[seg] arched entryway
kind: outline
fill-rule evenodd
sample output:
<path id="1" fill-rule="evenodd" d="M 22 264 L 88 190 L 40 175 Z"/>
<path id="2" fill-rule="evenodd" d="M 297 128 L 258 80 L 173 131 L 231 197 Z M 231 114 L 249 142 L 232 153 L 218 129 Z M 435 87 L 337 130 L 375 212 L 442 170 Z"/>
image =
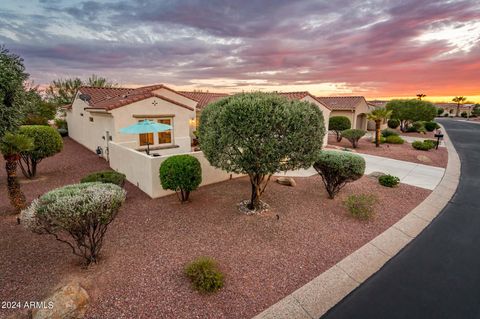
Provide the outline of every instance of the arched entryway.
<path id="1" fill-rule="evenodd" d="M 367 118 L 365 113 L 361 113 L 356 116 L 356 129 L 366 130 L 367 128 Z"/>

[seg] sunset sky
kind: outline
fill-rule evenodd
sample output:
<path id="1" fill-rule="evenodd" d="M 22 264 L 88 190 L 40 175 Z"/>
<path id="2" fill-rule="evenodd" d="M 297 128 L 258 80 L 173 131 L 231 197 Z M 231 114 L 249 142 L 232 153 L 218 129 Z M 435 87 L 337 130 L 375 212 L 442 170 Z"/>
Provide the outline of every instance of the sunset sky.
<path id="1" fill-rule="evenodd" d="M 125 0 L 121 1 L 24 0 L 18 1 L 5 0 L 0 2 L 0 43 L 24 58 L 27 70 L 36 84 L 44 85 L 57 78 L 86 77 L 93 73 L 109 78 L 123 86 L 135 86 L 162 82 L 175 88 L 231 92 L 255 90 L 307 90 L 316 95 L 363 95 L 369 98 L 412 97 L 421 92 L 431 99 L 449 101 L 453 95 L 467 96 L 470 101 L 480 102 L 480 1 L 402 0 L 270 1 L 192 1 Z"/>

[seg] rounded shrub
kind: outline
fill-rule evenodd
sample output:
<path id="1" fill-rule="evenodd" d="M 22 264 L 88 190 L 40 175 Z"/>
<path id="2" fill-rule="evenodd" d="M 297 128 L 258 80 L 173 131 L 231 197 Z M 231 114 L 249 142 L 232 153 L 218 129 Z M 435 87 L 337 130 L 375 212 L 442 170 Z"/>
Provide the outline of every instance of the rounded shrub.
<path id="1" fill-rule="evenodd" d="M 365 220 L 369 219 L 373 217 L 375 213 L 374 206 L 378 201 L 376 196 L 372 194 L 361 194 L 357 195 L 352 195 L 348 196 L 344 203 L 345 206 L 348 210 L 351 216 L 358 219 Z"/>
<path id="2" fill-rule="evenodd" d="M 388 187 L 393 187 L 397 186 L 400 182 L 400 179 L 397 177 L 392 175 L 386 174 L 388 175 L 383 175 L 378 178 L 379 183 L 383 186 Z"/>
<path id="3" fill-rule="evenodd" d="M 192 283 L 192 286 L 197 290 L 201 292 L 214 292 L 223 287 L 224 283 L 224 276 L 219 270 L 216 263 L 213 259 L 206 257 L 199 257 L 194 261 L 189 264 L 185 267 L 185 273 Z"/>
<path id="4" fill-rule="evenodd" d="M 383 137 L 388 138 L 386 137 L 393 136 L 399 136 L 399 133 L 396 131 L 389 129 L 383 129 L 381 133 Z"/>
<path id="5" fill-rule="evenodd" d="M 351 122 L 349 118 L 344 116 L 331 116 L 329 120 L 329 130 L 334 131 L 336 135 L 337 142 L 340 142 L 342 138 L 341 132 L 343 131 L 351 128 Z"/>
<path id="6" fill-rule="evenodd" d="M 93 183 L 85 183 L 65 186 L 51 191 L 34 200 L 30 206 L 21 213 L 21 222 L 28 228 L 36 233 L 53 235 L 58 240 L 69 245 L 74 254 L 83 258 L 87 265 L 98 260 L 106 230 L 117 214 L 126 197 L 126 192 L 118 186 L 113 184 Z"/>
<path id="7" fill-rule="evenodd" d="M 337 193 L 348 183 L 357 180 L 362 177 L 365 171 L 365 161 L 361 156 L 347 152 L 331 151 L 321 151 L 318 156 L 318 157 L 313 166 L 318 173 L 322 178 L 322 179 L 330 198 L 334 198 Z"/>
<path id="8" fill-rule="evenodd" d="M 37 171 L 37 166 L 43 159 L 54 155 L 60 152 L 63 148 L 63 141 L 61 136 L 54 127 L 39 125 L 29 125 L 20 127 L 19 133 L 33 140 L 34 147 L 30 150 L 21 152 L 21 157 L 20 164 L 22 171 L 26 177 L 31 178 L 35 176 Z"/>
<path id="9" fill-rule="evenodd" d="M 385 142 L 391 144 L 403 144 L 405 142 L 400 136 L 396 135 L 392 135 L 387 137 L 386 138 Z"/>
<path id="10" fill-rule="evenodd" d="M 437 141 L 435 140 L 427 139 L 423 141 L 423 143 L 428 145 L 430 148 L 431 149 L 435 148 L 436 146 Z"/>
<path id="11" fill-rule="evenodd" d="M 429 143 L 425 143 L 422 141 L 415 141 L 412 143 L 412 147 L 418 150 L 427 151 L 431 149 L 432 148 L 430 144 Z"/>
<path id="12" fill-rule="evenodd" d="M 426 131 L 431 132 L 435 130 L 435 129 L 439 129 L 440 127 L 437 122 L 431 121 L 425 123 L 425 127 Z"/>
<path id="13" fill-rule="evenodd" d="M 163 189 L 174 190 L 179 196 L 180 201 L 183 202 L 188 201 L 190 192 L 198 188 L 202 180 L 202 174 L 200 162 L 194 157 L 190 155 L 175 155 L 168 158 L 161 164 L 160 171 L 160 180 Z"/>
<path id="14" fill-rule="evenodd" d="M 410 130 L 410 128 L 412 129 L 411 132 L 415 132 L 424 133 L 426 131 L 425 126 L 426 121 L 415 121 L 417 122 L 413 122 L 411 126 L 409 128 Z"/>
<path id="15" fill-rule="evenodd" d="M 468 114 L 466 111 L 462 111 L 464 112 L 461 112 L 460 116 L 461 114 L 461 117 L 466 118 Z"/>
<path id="16" fill-rule="evenodd" d="M 341 135 L 352 143 L 352 147 L 355 148 L 358 146 L 358 142 L 366 133 L 366 131 L 358 129 L 348 129 L 343 131 L 342 131 Z"/>
<path id="17" fill-rule="evenodd" d="M 386 142 L 386 138 L 384 136 L 380 136 L 379 143 L 382 144 Z M 375 138 L 374 136 L 371 141 L 372 143 L 376 143 Z"/>
<path id="18" fill-rule="evenodd" d="M 437 111 L 437 116 L 441 116 L 444 112 L 444 109 L 442 108 L 438 108 Z"/>
<path id="19" fill-rule="evenodd" d="M 126 175 L 115 171 L 111 171 L 109 170 L 107 171 L 101 171 L 92 173 L 88 175 L 81 179 L 81 183 L 97 182 L 104 183 L 110 183 L 123 187 L 126 179 Z"/>
<path id="20" fill-rule="evenodd" d="M 388 127 L 394 129 L 398 128 L 400 125 L 400 120 L 396 119 L 389 119 L 387 123 Z"/>

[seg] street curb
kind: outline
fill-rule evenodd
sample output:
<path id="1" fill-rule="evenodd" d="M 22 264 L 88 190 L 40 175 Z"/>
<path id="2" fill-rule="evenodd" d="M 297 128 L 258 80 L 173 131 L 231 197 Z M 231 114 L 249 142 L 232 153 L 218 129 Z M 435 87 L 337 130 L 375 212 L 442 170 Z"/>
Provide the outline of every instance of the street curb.
<path id="1" fill-rule="evenodd" d="M 315 319 L 319 318 L 377 271 L 389 260 L 408 244 L 413 239 L 443 210 L 455 193 L 459 182 L 461 165 L 459 157 L 444 127 L 440 124 L 444 133 L 444 141 L 448 151 L 448 164 L 442 179 L 438 185 L 427 198 L 409 213 L 396 223 L 366 244 L 311 281 L 257 315 L 252 319 Z"/>

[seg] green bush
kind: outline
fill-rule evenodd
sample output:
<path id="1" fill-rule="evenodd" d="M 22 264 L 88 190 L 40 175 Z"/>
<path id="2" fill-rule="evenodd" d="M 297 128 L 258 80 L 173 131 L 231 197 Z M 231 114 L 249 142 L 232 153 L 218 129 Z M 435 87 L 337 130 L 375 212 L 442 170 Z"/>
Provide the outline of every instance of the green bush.
<path id="1" fill-rule="evenodd" d="M 194 157 L 190 155 L 175 155 L 168 158 L 162 163 L 159 171 L 161 184 L 163 189 L 174 190 L 178 194 L 180 193 L 179 198 L 181 202 L 188 201 L 190 192 L 198 188 L 202 180 L 202 174 L 200 162 Z"/>
<path id="2" fill-rule="evenodd" d="M 201 292 L 214 292 L 223 287 L 224 283 L 224 276 L 219 270 L 216 263 L 213 259 L 206 257 L 199 257 L 194 261 L 187 265 L 185 269 L 185 273 L 192 283 L 192 286 L 197 290 Z"/>
<path id="3" fill-rule="evenodd" d="M 343 131 L 351 128 L 351 122 L 349 118 L 344 116 L 331 116 L 329 120 L 329 130 L 334 131 L 336 135 L 336 138 L 337 142 L 340 142 L 342 138 L 341 132 Z"/>
<path id="4" fill-rule="evenodd" d="M 384 136 L 380 136 L 379 143 L 382 144 L 386 142 L 386 138 Z M 376 137 L 372 137 L 371 141 L 372 143 L 376 143 L 375 138 Z"/>
<path id="5" fill-rule="evenodd" d="M 34 144 L 33 149 L 21 153 L 20 165 L 23 173 L 26 177 L 31 178 L 35 176 L 37 171 L 37 166 L 43 159 L 54 155 L 60 152 L 63 148 L 63 142 L 62 138 L 55 128 L 49 126 L 37 125 L 29 125 L 20 127 L 19 133 L 32 139 Z"/>
<path id="6" fill-rule="evenodd" d="M 357 180 L 362 177 L 365 171 L 365 161 L 361 156 L 354 154 L 345 152 L 333 151 L 321 151 L 318 156 L 318 157 L 313 166 L 321 177 L 324 184 L 329 195 L 329 198 L 333 199 L 338 192 L 348 183 Z"/>
<path id="7" fill-rule="evenodd" d="M 348 129 L 343 131 L 342 131 L 341 135 L 352 143 L 352 147 L 355 148 L 358 146 L 358 142 L 366 133 L 366 131 L 358 129 Z"/>
<path id="8" fill-rule="evenodd" d="M 392 175 L 386 174 L 388 175 L 383 175 L 378 178 L 379 183 L 383 186 L 388 187 L 393 187 L 397 186 L 400 182 L 400 179 L 397 177 Z"/>
<path id="9" fill-rule="evenodd" d="M 415 141 L 412 143 L 412 147 L 418 150 L 420 150 L 427 151 L 433 148 L 434 146 L 431 145 L 431 143 L 426 143 L 422 141 Z"/>
<path id="10" fill-rule="evenodd" d="M 427 139 L 423 141 L 425 143 L 423 144 L 428 144 L 430 148 L 431 149 L 432 149 L 436 147 L 437 141 L 435 140 Z"/>
<path id="11" fill-rule="evenodd" d="M 437 111 L 437 115 L 440 116 L 444 113 L 444 109 L 442 108 L 438 108 Z"/>
<path id="12" fill-rule="evenodd" d="M 426 122 L 424 121 L 415 121 L 417 122 L 413 122 L 411 128 L 412 126 L 415 130 L 415 132 L 423 133 L 426 132 L 425 126 Z"/>
<path id="13" fill-rule="evenodd" d="M 81 183 L 99 182 L 102 183 L 109 183 L 117 185 L 121 187 L 123 187 L 125 182 L 126 177 L 125 174 L 120 173 L 115 171 L 111 171 L 110 170 L 106 171 L 101 171 L 92 173 L 88 175 L 81 179 Z"/>
<path id="14" fill-rule="evenodd" d="M 83 258 L 87 265 L 98 260 L 106 230 L 117 214 L 126 197 L 126 192 L 118 186 L 113 184 L 93 183 L 85 183 L 65 186 L 51 191 L 34 200 L 28 208 L 22 211 L 20 219 L 23 225 L 36 233 L 53 235 L 58 240 L 69 245 L 74 254 Z"/>
<path id="15" fill-rule="evenodd" d="M 385 141 L 386 143 L 393 144 L 403 144 L 405 142 L 400 136 L 392 135 L 393 136 L 388 136 Z"/>
<path id="16" fill-rule="evenodd" d="M 388 127 L 394 129 L 398 128 L 400 125 L 400 120 L 396 119 L 389 119 L 387 123 Z"/>
<path id="17" fill-rule="evenodd" d="M 442 116 L 447 117 L 451 116 L 448 114 L 450 113 L 446 113 Z"/>
<path id="18" fill-rule="evenodd" d="M 461 113 L 461 117 L 466 118 L 468 114 L 468 113 L 464 111 L 462 112 Z"/>
<path id="19" fill-rule="evenodd" d="M 374 206 L 378 201 L 375 195 L 371 194 L 360 194 L 358 195 L 352 195 L 348 196 L 344 203 L 345 206 L 348 210 L 351 216 L 360 219 L 365 220 L 369 219 L 374 216 L 375 212 L 374 210 Z"/>
<path id="20" fill-rule="evenodd" d="M 396 131 L 389 129 L 383 129 L 381 133 L 383 137 L 388 138 L 386 137 L 393 136 L 399 136 L 399 133 Z"/>
<path id="21" fill-rule="evenodd" d="M 426 131 L 431 132 L 435 130 L 436 129 L 440 128 L 440 127 L 437 123 L 433 121 L 430 121 L 425 123 L 425 127 Z"/>

